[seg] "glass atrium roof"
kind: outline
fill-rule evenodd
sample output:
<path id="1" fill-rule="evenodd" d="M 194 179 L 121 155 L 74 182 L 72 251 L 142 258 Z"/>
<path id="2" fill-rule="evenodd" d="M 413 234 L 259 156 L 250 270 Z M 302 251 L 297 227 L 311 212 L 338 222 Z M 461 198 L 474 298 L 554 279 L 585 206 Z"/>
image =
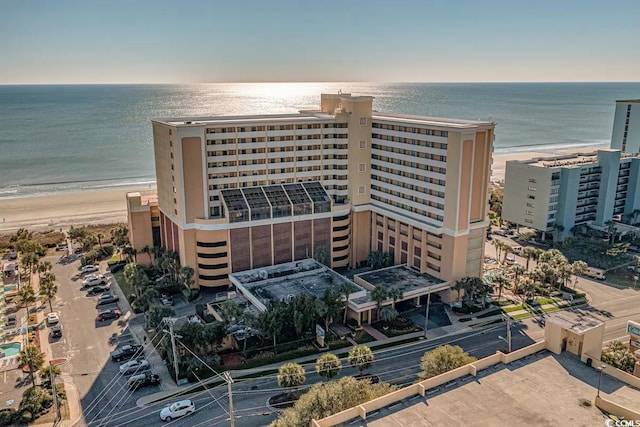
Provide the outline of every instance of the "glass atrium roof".
<path id="1" fill-rule="evenodd" d="M 281 184 L 223 190 L 221 193 L 230 222 L 239 222 L 310 214 L 315 213 L 331 212 L 331 199 L 319 182 L 310 182 L 290 184 Z"/>

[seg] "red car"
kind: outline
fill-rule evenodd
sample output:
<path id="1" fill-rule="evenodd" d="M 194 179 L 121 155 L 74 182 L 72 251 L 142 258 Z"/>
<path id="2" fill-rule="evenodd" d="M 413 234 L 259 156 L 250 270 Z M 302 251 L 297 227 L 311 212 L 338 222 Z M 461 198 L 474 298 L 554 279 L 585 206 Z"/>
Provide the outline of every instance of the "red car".
<path id="1" fill-rule="evenodd" d="M 105 321 L 111 319 L 118 319 L 122 314 L 120 310 L 114 309 L 109 310 L 101 311 L 98 315 L 96 319 L 96 321 L 100 322 Z"/>

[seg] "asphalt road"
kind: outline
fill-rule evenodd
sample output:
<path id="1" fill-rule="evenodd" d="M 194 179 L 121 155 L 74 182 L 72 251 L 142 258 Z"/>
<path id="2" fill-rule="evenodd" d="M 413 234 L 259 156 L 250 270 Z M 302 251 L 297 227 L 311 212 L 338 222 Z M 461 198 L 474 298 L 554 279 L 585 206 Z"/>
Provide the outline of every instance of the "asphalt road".
<path id="1" fill-rule="evenodd" d="M 79 260 L 65 265 L 58 263 L 59 257 L 48 257 L 54 266 L 52 271 L 56 276 L 58 284 L 58 296 L 53 309 L 60 312 L 60 325 L 62 326 L 63 338 L 50 342 L 54 358 L 69 358 L 68 362 L 61 367 L 62 371 L 71 376 L 80 396 L 85 422 L 96 416 L 105 416 L 117 403 L 134 405 L 136 399 L 145 394 L 159 392 L 159 387 L 151 387 L 138 391 L 136 396 L 124 395 L 126 379 L 120 376 L 118 370 L 119 364 L 110 361 L 110 352 L 119 344 L 125 344 L 132 341 L 131 334 L 127 331 L 128 315 L 126 314 L 118 320 L 114 320 L 98 323 L 94 320 L 99 310 L 95 306 L 97 297 L 88 297 L 86 291 L 80 289 L 82 280 L 79 276 Z M 100 309 L 117 308 L 116 304 L 102 306 Z"/>
<path id="2" fill-rule="evenodd" d="M 449 342 L 459 345 L 476 357 L 480 358 L 493 354 L 499 349 L 504 349 L 507 345 L 497 337 L 505 334 L 505 325 L 498 325 L 488 329 L 451 337 L 419 342 L 376 352 L 376 361 L 368 372 L 378 375 L 384 381 L 389 381 L 396 384 L 405 385 L 416 380 L 421 356 L 427 350 Z M 200 392 L 190 396 L 198 410 L 191 416 L 165 423 L 159 419 L 159 411 L 169 403 L 180 399 L 176 398 L 144 408 L 130 407 L 123 407 L 119 414 L 102 420 L 104 426 L 142 425 L 147 426 L 181 426 L 200 427 L 228 424 L 228 397 L 226 384 L 212 390 Z M 267 406 L 267 402 L 270 397 L 282 392 L 277 383 L 276 374 L 271 376 L 243 380 L 239 378 L 233 386 L 233 401 L 236 426 L 250 426 L 267 425 L 277 417 L 277 412 Z M 520 324 L 513 327 L 512 344 L 514 349 L 523 347 L 534 342 L 524 333 L 528 325 Z M 313 363 L 305 366 L 307 373 L 306 385 L 321 381 L 314 370 Z M 357 375 L 357 369 L 349 367 L 341 370 L 341 375 Z"/>

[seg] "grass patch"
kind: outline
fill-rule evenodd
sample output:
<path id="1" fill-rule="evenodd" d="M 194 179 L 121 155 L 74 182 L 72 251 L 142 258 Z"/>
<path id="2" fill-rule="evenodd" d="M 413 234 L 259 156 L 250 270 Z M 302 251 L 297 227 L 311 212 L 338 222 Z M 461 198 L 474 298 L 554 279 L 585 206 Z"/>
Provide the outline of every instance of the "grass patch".
<path id="1" fill-rule="evenodd" d="M 552 298 L 551 298 L 540 297 L 536 299 L 537 303 L 541 305 L 549 304 L 553 304 L 558 302 L 558 301 Z"/>
<path id="2" fill-rule="evenodd" d="M 502 300 L 500 301 L 494 301 L 492 304 L 496 306 L 501 307 L 508 306 L 514 304 L 514 302 L 509 300 Z"/>
<path id="3" fill-rule="evenodd" d="M 561 310 L 575 306 L 584 305 L 586 301 L 580 301 L 559 306 L 552 307 L 540 310 L 536 310 L 535 312 L 522 313 L 511 317 L 515 320 L 517 320 L 525 318 L 530 317 L 537 314 L 548 313 Z"/>
<path id="4" fill-rule="evenodd" d="M 361 344 L 367 343 L 369 342 L 376 341 L 374 337 L 373 337 L 363 330 L 361 331 L 357 331 L 354 336 L 353 339 L 356 343 Z"/>
<path id="5" fill-rule="evenodd" d="M 522 310 L 525 308 L 521 305 L 515 305 L 517 306 L 513 306 L 505 307 L 501 310 L 506 313 Z"/>
<path id="6" fill-rule="evenodd" d="M 57 245 L 65 242 L 65 234 L 58 231 L 50 230 L 46 231 L 40 231 L 32 232 L 30 240 L 34 242 L 39 243 L 48 248 L 54 247 Z M 9 248 L 13 247 L 14 242 L 13 244 L 10 240 L 13 234 L 0 234 L 0 250 L 8 252 Z"/>
<path id="7" fill-rule="evenodd" d="M 118 284 L 124 295 L 126 297 L 129 302 L 131 302 L 130 298 L 132 294 L 135 294 L 135 290 L 130 286 L 127 284 L 125 279 L 123 269 L 112 274 Z"/>

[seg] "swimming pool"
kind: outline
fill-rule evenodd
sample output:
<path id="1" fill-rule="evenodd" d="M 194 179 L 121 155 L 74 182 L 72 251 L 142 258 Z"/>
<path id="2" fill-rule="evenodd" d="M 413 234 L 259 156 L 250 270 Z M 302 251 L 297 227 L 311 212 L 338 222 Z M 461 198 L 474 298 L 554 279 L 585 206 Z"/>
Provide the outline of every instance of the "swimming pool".
<path id="1" fill-rule="evenodd" d="M 4 352 L 4 357 L 9 357 L 17 355 L 20 351 L 21 347 L 21 343 L 10 343 L 6 344 L 0 345 L 0 349 Z"/>
<path id="2" fill-rule="evenodd" d="M 16 287 L 16 285 L 4 285 L 4 293 L 9 292 L 15 289 Z"/>

